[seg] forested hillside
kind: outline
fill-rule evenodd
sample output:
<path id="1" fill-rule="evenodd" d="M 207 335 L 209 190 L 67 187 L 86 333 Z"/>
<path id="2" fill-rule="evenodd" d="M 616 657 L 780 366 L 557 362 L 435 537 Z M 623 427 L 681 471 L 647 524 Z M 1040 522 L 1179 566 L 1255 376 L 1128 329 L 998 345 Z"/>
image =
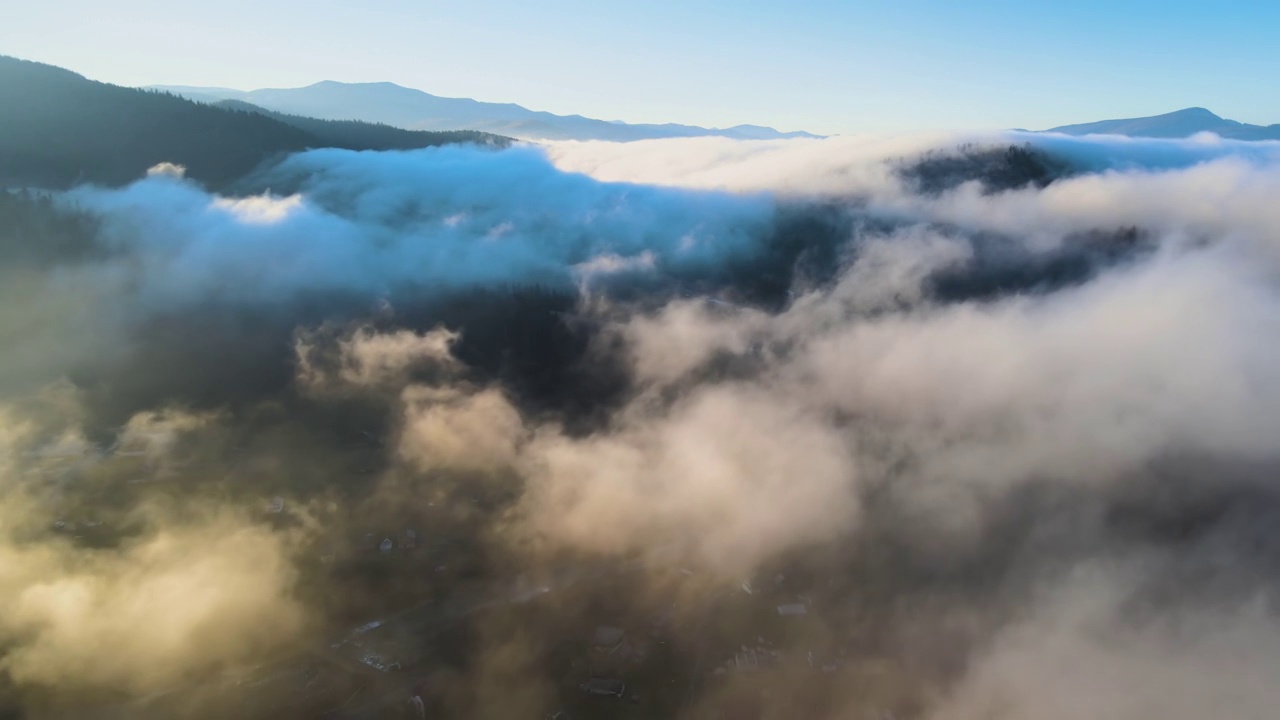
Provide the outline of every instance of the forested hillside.
<path id="1" fill-rule="evenodd" d="M 356 150 L 406 150 L 452 143 L 476 142 L 503 146 L 510 143 L 510 139 L 483 132 L 467 130 L 445 131 L 422 131 L 408 130 L 384 124 L 350 120 L 325 120 L 271 111 L 242 101 L 224 100 L 214 106 L 229 110 L 259 114 L 299 129 L 324 140 L 326 145 Z"/>
<path id="2" fill-rule="evenodd" d="M 291 118 L 288 123 L 264 114 L 197 103 L 170 94 L 123 87 L 92 81 L 72 72 L 52 66 L 0 56 L 0 185 L 61 188 L 84 182 L 116 185 L 136 179 L 157 162 L 173 162 L 187 167 L 187 175 L 216 188 L 232 182 L 270 158 L 312 147 L 339 147 L 353 149 L 399 149 L 468 141 L 504 141 L 482 133 L 412 133 L 358 123 L 307 123 L 307 118 Z"/>

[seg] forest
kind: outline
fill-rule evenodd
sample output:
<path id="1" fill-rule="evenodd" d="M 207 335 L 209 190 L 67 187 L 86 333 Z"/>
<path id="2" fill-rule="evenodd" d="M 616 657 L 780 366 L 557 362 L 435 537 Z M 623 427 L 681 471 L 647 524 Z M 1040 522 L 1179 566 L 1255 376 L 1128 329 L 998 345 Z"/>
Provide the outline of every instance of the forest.
<path id="1" fill-rule="evenodd" d="M 358 150 L 401 150 L 464 142 L 504 145 L 510 140 L 481 132 L 417 132 L 366 123 L 321 121 L 289 116 L 274 116 L 254 107 L 214 106 L 187 100 L 171 94 L 95 82 L 73 72 L 49 65 L 0 56 L 0 187 L 30 187 L 62 189 L 83 183 L 122 185 L 143 176 L 147 169 L 163 161 L 185 166 L 187 175 L 215 189 L 224 188 L 265 162 L 307 148 L 330 147 Z"/>

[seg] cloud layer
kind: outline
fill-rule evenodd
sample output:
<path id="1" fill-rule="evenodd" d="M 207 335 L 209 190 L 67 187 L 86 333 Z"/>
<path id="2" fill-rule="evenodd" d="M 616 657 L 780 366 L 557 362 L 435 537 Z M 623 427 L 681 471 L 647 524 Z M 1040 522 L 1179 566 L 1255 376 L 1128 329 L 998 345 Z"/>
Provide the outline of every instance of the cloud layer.
<path id="1" fill-rule="evenodd" d="M 302 652 L 353 620 L 414 603 L 453 602 L 522 572 L 579 587 L 598 562 L 680 567 L 708 584 L 676 591 L 654 569 L 613 603 L 670 594 L 711 606 L 769 576 L 819 615 L 823 630 L 776 640 L 793 657 L 838 644 L 847 675 L 824 676 L 818 717 L 854 718 L 885 710 L 917 718 L 1189 717 L 1229 706 L 1234 717 L 1264 717 L 1276 698 L 1258 672 L 1276 658 L 1273 570 L 1280 431 L 1279 152 L 1276 144 L 1007 135 L 738 142 L 714 139 L 361 153 L 321 150 L 295 155 L 241 182 L 242 195 L 215 196 L 168 167 L 119 190 L 82 187 L 56 199 L 92 217 L 91 251 L 5 269 L 3 328 L 15 351 L 0 364 L 5 511 L 0 538 L 0 666 L 21 697 L 39 687 L 115 688 L 132 697 L 171 687 L 200 674 Z M 556 671 L 538 667 L 544 631 L 521 625 L 518 648 L 488 637 L 459 682 L 481 682 L 513 656 L 536 702 L 553 704 Z M 372 571 L 361 545 L 414 527 L 423 567 L 390 580 Z M 778 698 L 805 694 L 810 680 L 780 669 L 755 682 Z M 730 679 L 693 683 L 688 712 L 738 692 Z M 895 668 L 877 708 L 856 691 L 870 666 Z M 65 528 L 109 518 L 110 538 Z M 750 641 L 766 632 L 746 623 L 726 629 Z M 460 692 L 456 714 L 484 712 Z"/>

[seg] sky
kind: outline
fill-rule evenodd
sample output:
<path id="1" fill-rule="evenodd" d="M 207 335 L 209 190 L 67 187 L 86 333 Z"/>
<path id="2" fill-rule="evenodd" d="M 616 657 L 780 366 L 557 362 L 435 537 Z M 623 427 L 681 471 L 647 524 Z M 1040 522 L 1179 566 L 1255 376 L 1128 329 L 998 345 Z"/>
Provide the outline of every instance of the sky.
<path id="1" fill-rule="evenodd" d="M 433 0 L 372 0 L 362 3 L 325 3 L 314 0 L 222 0 L 216 3 L 163 0 L 45 0 L 7 6 L 0 29 L 0 53 L 62 66 L 94 79 L 124 85 L 173 84 L 239 88 L 295 87 L 323 80 L 393 82 L 439 95 L 518 103 L 533 109 L 630 122 L 682 122 L 712 127 L 748 123 L 834 134 L 951 129 L 1044 128 L 1067 123 L 1156 114 L 1193 106 L 1206 107 L 1225 117 L 1258 124 L 1280 123 L 1279 3 L 1269 0 L 1198 2 L 1183 0 L 1080 0 L 1046 3 L 998 0 L 794 0 L 785 3 L 748 0 L 695 0 L 605 4 L 583 0 L 437 2 Z"/>

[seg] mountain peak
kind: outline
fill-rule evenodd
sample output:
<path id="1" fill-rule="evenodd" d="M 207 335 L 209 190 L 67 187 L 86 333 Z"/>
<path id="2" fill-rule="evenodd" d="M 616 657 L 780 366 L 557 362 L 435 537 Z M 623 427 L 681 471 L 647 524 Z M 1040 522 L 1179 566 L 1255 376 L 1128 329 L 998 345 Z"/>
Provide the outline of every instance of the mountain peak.
<path id="1" fill-rule="evenodd" d="M 393 90 L 411 90 L 414 92 L 421 92 L 394 83 L 385 81 L 379 82 L 347 82 L 331 80 L 323 80 L 307 86 L 302 89 L 315 89 L 360 88 L 375 88 Z"/>
<path id="2" fill-rule="evenodd" d="M 1196 106 L 1154 116 L 1108 120 L 1055 127 L 1047 131 L 1071 135 L 1106 134 L 1134 137 L 1181 138 L 1207 132 L 1224 138 L 1242 140 L 1280 140 L 1280 126 L 1265 127 L 1247 124 L 1223 118 L 1205 108 Z"/>
<path id="3" fill-rule="evenodd" d="M 1222 121 L 1222 117 L 1205 108 L 1196 106 L 1198 107 L 1191 107 L 1166 114 L 1171 117 L 1201 118 Z"/>

